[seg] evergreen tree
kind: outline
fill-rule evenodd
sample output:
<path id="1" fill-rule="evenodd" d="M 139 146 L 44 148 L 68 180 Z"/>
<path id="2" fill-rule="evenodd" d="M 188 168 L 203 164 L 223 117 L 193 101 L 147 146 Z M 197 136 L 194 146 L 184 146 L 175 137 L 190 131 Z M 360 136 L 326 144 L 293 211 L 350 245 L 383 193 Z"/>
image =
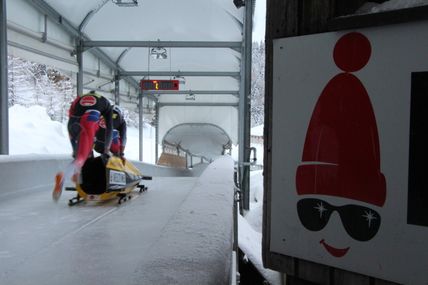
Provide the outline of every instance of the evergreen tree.
<path id="1" fill-rule="evenodd" d="M 12 56 L 8 56 L 8 82 L 9 102 L 9 106 L 14 106 L 12 105 L 19 104 L 25 106 L 30 106 L 34 104 L 34 98 L 33 94 L 34 90 L 32 82 L 32 76 L 31 69 L 34 63 Z"/>
<path id="2" fill-rule="evenodd" d="M 8 56 L 9 107 L 18 104 L 28 107 L 34 105 L 39 105 L 45 107 L 49 116 L 54 120 L 62 122 L 67 121 L 67 112 L 75 92 L 70 79 L 59 71 L 45 65 L 31 62 L 14 56 Z"/>
<path id="3" fill-rule="evenodd" d="M 251 106 L 250 110 L 251 114 L 251 125 L 252 127 L 260 125 L 264 123 L 264 94 L 265 90 L 264 86 L 265 84 L 264 80 L 265 62 L 265 46 L 264 42 L 254 42 L 252 52 L 252 71 L 251 94 Z"/>

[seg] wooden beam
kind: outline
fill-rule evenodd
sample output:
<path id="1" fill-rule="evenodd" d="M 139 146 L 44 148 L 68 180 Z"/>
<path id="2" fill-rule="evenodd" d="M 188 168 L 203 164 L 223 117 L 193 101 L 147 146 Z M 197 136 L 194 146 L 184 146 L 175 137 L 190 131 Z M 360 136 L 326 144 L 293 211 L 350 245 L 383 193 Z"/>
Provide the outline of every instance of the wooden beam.
<path id="1" fill-rule="evenodd" d="M 333 18 L 334 11 L 333 0 L 315 0 L 317 1 L 309 0 L 301 0 L 301 5 L 299 18 L 299 35 L 313 34 L 327 31 L 327 25 L 328 19 Z"/>

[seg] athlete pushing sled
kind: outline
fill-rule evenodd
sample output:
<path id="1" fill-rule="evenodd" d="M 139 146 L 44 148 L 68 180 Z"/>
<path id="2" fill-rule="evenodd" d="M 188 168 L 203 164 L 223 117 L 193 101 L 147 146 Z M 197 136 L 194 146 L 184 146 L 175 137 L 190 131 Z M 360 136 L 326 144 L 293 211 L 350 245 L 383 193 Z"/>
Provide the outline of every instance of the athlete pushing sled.
<path id="1" fill-rule="evenodd" d="M 85 190 L 83 185 L 93 176 L 94 169 L 92 165 L 99 165 L 94 168 L 102 171 L 104 179 L 114 171 L 122 170 L 129 171 L 131 177 L 135 177 L 131 180 L 138 180 L 138 176 L 143 177 L 133 165 L 125 160 L 124 155 L 124 151 L 126 140 L 126 125 L 124 121 L 122 113 L 118 107 L 114 108 L 106 98 L 92 91 L 90 93 L 79 96 L 74 100 L 70 108 L 69 113 L 68 131 L 73 151 L 73 162 L 62 172 L 57 172 L 55 179 L 55 186 L 52 194 L 55 201 L 60 198 L 65 180 L 71 179 L 76 185 L 76 190 L 78 191 L 77 202 L 81 198 L 92 197 L 84 194 L 93 190 Z M 128 180 L 124 185 L 122 180 L 121 187 L 107 184 L 103 184 L 104 191 L 109 192 L 115 190 L 110 187 L 116 188 L 117 194 L 131 187 Z M 101 153 L 101 157 L 97 158 L 93 158 L 92 148 L 95 142 L 95 150 Z M 86 170 L 83 176 L 80 182 L 79 179 L 82 169 Z M 114 153 L 117 157 L 110 157 L 110 150 Z M 105 198 L 112 196 L 110 195 L 103 195 L 101 201 Z M 91 183 L 85 187 L 95 187 Z M 96 192 L 101 192 L 98 186 Z M 122 195 L 117 195 L 123 199 Z M 118 164 L 118 158 L 121 164 Z M 111 164 L 108 163 L 112 160 Z"/>

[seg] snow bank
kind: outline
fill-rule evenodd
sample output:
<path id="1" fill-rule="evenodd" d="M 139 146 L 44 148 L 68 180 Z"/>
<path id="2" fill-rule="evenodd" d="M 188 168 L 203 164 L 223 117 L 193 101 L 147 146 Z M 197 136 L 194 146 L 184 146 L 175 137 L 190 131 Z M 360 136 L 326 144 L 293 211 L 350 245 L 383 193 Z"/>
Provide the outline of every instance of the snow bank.
<path id="1" fill-rule="evenodd" d="M 264 268 L 261 257 L 261 253 L 262 235 L 254 230 L 249 224 L 247 220 L 240 215 L 238 215 L 238 230 L 239 234 L 238 241 L 239 246 L 241 249 L 247 256 L 253 264 L 268 282 L 273 285 L 281 285 L 281 273 L 268 269 Z"/>
<path id="2" fill-rule="evenodd" d="M 263 136 L 264 134 L 264 125 L 261 125 L 251 128 L 251 135 L 258 136 Z"/>
<path id="3" fill-rule="evenodd" d="M 262 224 L 263 202 L 263 180 L 262 169 L 257 171 L 250 171 L 250 210 L 245 214 L 245 218 L 254 230 L 259 233 L 262 233 Z"/>
<path id="4" fill-rule="evenodd" d="M 9 154 L 71 154 L 71 146 L 68 137 L 68 133 L 65 125 L 55 121 L 52 121 L 46 112 L 46 108 L 39 106 L 33 106 L 28 108 L 18 105 L 13 105 L 9 110 Z"/>
<path id="5" fill-rule="evenodd" d="M 45 108 L 41 106 L 36 106 L 26 107 L 19 105 L 15 105 L 9 108 L 9 152 L 11 155 L 24 154 L 62 154 L 71 155 L 72 151 L 71 145 L 68 136 L 67 125 L 53 120 L 48 116 Z M 154 163 L 155 159 L 155 143 L 154 139 L 155 133 L 154 128 L 145 126 L 143 129 L 143 162 Z M 139 160 L 139 137 L 137 128 L 128 128 L 127 133 L 128 134 L 127 145 L 125 152 L 127 158 L 133 160 Z"/>
<path id="6" fill-rule="evenodd" d="M 153 127 L 144 125 L 143 130 L 143 161 L 145 162 L 155 164 L 155 157 L 156 153 L 155 148 L 155 130 Z M 136 128 L 127 128 L 127 143 L 125 151 L 125 155 L 128 159 L 135 160 L 139 160 L 139 130 Z M 159 150 L 159 155 L 161 152 Z"/>
<path id="7" fill-rule="evenodd" d="M 251 171 L 250 176 L 250 209 L 244 216 L 238 215 L 238 243 L 240 248 L 263 276 L 270 284 L 281 284 L 281 273 L 268 269 L 264 268 L 262 261 L 262 227 L 263 205 L 263 173 L 262 169 L 257 171 Z"/>

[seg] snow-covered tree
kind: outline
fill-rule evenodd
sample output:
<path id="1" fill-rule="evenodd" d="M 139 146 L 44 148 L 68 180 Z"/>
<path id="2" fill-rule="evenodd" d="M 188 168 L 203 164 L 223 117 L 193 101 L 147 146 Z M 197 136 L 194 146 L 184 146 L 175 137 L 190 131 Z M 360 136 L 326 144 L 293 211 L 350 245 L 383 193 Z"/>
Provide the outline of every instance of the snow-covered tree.
<path id="1" fill-rule="evenodd" d="M 32 69 L 34 64 L 28 61 L 12 56 L 8 56 L 8 78 L 9 100 L 9 106 L 14 106 L 12 105 L 19 104 L 25 106 L 29 106 L 34 104 L 35 99 L 33 93 L 34 89 L 31 69 Z"/>
<path id="2" fill-rule="evenodd" d="M 50 82 L 55 93 L 49 98 L 52 103 L 51 113 L 52 112 L 51 119 L 63 122 L 67 120 L 68 111 L 70 104 L 73 100 L 75 96 L 75 91 L 71 79 L 63 74 L 57 70 L 53 69 L 48 69 L 47 74 Z"/>
<path id="3" fill-rule="evenodd" d="M 264 83 L 265 63 L 265 46 L 264 42 L 254 42 L 252 50 L 252 71 L 251 94 L 251 126 L 253 127 L 264 123 L 264 89 L 265 81 Z"/>
<path id="4" fill-rule="evenodd" d="M 45 107 L 49 116 L 54 120 L 64 122 L 67 118 L 67 111 L 74 96 L 75 91 L 69 78 L 64 75 L 59 71 L 51 67 L 41 64 L 36 63 L 10 55 L 8 61 L 9 107 L 17 104 L 25 106 L 38 105 Z"/>

